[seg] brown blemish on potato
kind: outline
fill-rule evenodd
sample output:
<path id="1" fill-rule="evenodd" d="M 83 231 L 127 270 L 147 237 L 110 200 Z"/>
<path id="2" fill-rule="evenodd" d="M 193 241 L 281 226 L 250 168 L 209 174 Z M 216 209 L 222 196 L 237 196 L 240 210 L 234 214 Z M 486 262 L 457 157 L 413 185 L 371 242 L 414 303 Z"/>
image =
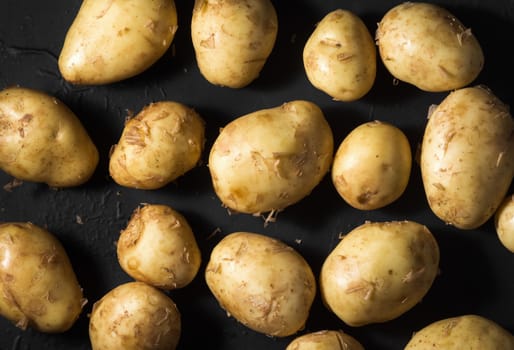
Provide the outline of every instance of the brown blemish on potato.
<path id="1" fill-rule="evenodd" d="M 211 33 L 209 37 L 200 41 L 200 46 L 207 49 L 213 49 L 216 47 L 215 40 L 215 34 L 213 33 Z"/>

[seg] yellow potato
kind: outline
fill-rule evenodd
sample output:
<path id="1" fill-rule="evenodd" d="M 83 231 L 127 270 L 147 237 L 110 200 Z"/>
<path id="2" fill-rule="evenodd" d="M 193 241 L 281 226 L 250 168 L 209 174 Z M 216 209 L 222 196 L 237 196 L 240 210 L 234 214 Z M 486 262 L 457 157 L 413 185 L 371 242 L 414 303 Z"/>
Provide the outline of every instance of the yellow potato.
<path id="1" fill-rule="evenodd" d="M 65 249 L 57 238 L 46 230 L 31 223 L 17 222 L 0 223 L 0 314 L 24 330 L 28 327 L 47 333 L 59 333 L 64 332 L 71 328 L 80 315 L 83 307 L 87 303 Z"/>
<path id="2" fill-rule="evenodd" d="M 347 10 L 336 9 L 326 15 L 317 25 L 305 44 L 303 52 L 303 62 L 307 77 L 313 86 L 326 93 L 336 100 L 343 101 L 354 101 L 366 95 L 373 86 L 376 75 L 376 45 L 364 22 L 355 14 Z"/>
<path id="3" fill-rule="evenodd" d="M 321 331 L 313 332 L 305 334 L 294 339 L 289 343 L 285 350 L 365 350 L 361 343 L 353 337 L 346 333 L 340 330 L 323 330 Z"/>
<path id="4" fill-rule="evenodd" d="M 307 261 L 293 248 L 278 240 L 262 234 L 247 232 L 234 232 L 224 237 L 213 249 L 205 271 L 205 277 L 207 285 L 221 306 L 230 315 L 249 328 L 267 335 L 281 337 L 292 335 L 303 328 L 308 317 L 316 292 L 316 282 L 315 277 Z"/>
<path id="5" fill-rule="evenodd" d="M 189 107 L 180 103 L 169 101 L 161 101 L 147 105 L 134 117 L 127 121 L 119 141 L 113 148 L 109 162 L 109 172 L 114 181 L 122 186 L 140 189 L 158 189 L 175 180 L 197 166 L 203 151 L 205 140 L 205 125 L 203 120 L 196 111 Z"/>
<path id="6" fill-rule="evenodd" d="M 201 254 L 193 232 L 185 217 L 175 210 L 168 206 L 155 204 L 145 204 L 135 210 L 130 219 L 126 228 L 121 231 L 117 244 L 117 257 L 122 269 L 135 279 L 166 290 L 181 288 L 189 284 L 197 274 L 201 261 Z"/>
<path id="7" fill-rule="evenodd" d="M 165 54 L 173 41 L 177 27 L 177 13 L 174 0 L 152 0 L 110 1 L 84 0 L 73 22 L 67 31 L 61 52 L 58 61 L 58 67 L 64 79 L 74 84 L 91 85 L 107 84 L 123 80 L 139 74 L 146 70 Z"/>
<path id="8" fill-rule="evenodd" d="M 206 80 L 215 85 L 233 88 L 242 88 L 254 81 L 259 75 L 274 47 L 278 29 L 277 15 L 273 3 L 269 0 L 195 0 L 191 23 L 191 35 L 197 63 L 201 73 Z"/>
<path id="9" fill-rule="evenodd" d="M 483 86 L 476 86 L 456 90 L 450 93 L 437 107 L 433 108 L 426 125 L 420 152 L 420 161 L 422 180 L 430 208 L 442 221 L 461 229 L 473 229 L 479 227 L 492 217 L 506 195 L 514 175 L 514 122 L 509 112 L 509 108 L 496 97 L 490 90 Z"/>
<path id="10" fill-rule="evenodd" d="M 514 349 L 514 336 L 500 325 L 492 320 L 478 315 L 468 314 L 463 316 L 452 317 L 433 322 L 420 330 L 415 332 L 412 337 L 404 348 L 404 350 L 424 350 L 428 349 L 437 350 L 451 350 L 474 349 L 487 350 Z"/>
<path id="11" fill-rule="evenodd" d="M 395 319 L 413 308 L 428 292 L 437 275 L 439 264 L 439 249 L 437 241 L 427 227 L 414 221 L 393 221 L 389 222 L 367 222 L 355 228 L 345 235 L 324 261 L 319 278 L 321 297 L 326 307 L 347 324 L 351 326 L 362 326 L 375 323 L 381 323 Z"/>
<path id="12" fill-rule="evenodd" d="M 371 121 L 360 125 L 350 132 L 344 139 L 335 153 L 331 175 L 334 186 L 343 199 L 353 207 L 363 210 L 370 210 L 380 208 L 392 203 L 404 193 L 409 181 L 412 162 L 411 148 L 408 139 L 402 130 L 392 124 L 378 121 Z"/>
<path id="13" fill-rule="evenodd" d="M 297 100 L 272 108 L 261 110 L 236 118 L 223 128 L 212 146 L 209 157 L 209 168 L 216 193 L 224 205 L 237 212 L 254 214 L 279 211 L 303 199 L 317 186 L 329 170 L 333 156 L 333 136 L 332 131 L 320 108 L 312 102 Z"/>
<path id="14" fill-rule="evenodd" d="M 385 66 L 396 79 L 409 83 L 425 91 L 438 92 L 447 91 L 464 87 L 474 81 L 483 68 L 484 62 L 484 55 L 480 44 L 470 29 L 465 27 L 457 18 L 446 9 L 431 3 L 406 1 L 392 8 L 385 14 L 378 24 L 376 39 L 380 57 Z"/>
<path id="15" fill-rule="evenodd" d="M 7 173 L 20 180 L 45 183 L 53 187 L 68 187 L 80 185 L 88 181 L 96 169 L 99 159 L 98 150 L 78 118 L 69 108 L 56 98 L 40 91 L 28 88 L 14 87 L 0 91 L 0 168 Z"/>
<path id="16" fill-rule="evenodd" d="M 158 289 L 143 282 L 127 282 L 112 289 L 93 305 L 89 323 L 89 334 L 92 350 L 138 350 L 142 349 L 163 350 L 172 350 L 176 349 L 180 339 L 181 331 L 181 315 L 174 301 L 167 295 Z"/>
<path id="17" fill-rule="evenodd" d="M 496 212 L 494 216 L 495 225 L 495 229 L 499 239 L 505 248 L 514 253 L 514 195 L 510 195 L 505 198 Z"/>

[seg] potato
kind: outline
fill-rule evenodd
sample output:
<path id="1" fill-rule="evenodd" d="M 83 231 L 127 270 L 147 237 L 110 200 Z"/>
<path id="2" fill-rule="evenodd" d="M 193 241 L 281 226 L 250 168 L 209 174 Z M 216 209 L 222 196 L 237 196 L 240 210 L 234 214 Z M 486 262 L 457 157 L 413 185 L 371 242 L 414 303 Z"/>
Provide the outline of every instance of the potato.
<path id="1" fill-rule="evenodd" d="M 508 195 L 503 201 L 500 206 L 495 213 L 494 216 L 495 229 L 499 239 L 505 248 L 514 253 L 514 195 Z"/>
<path id="2" fill-rule="evenodd" d="M 191 36 L 197 63 L 202 76 L 209 82 L 215 85 L 233 88 L 242 88 L 248 85 L 258 77 L 274 47 L 278 30 L 278 21 L 275 8 L 270 0 L 195 0 L 191 23 Z"/>
<path id="3" fill-rule="evenodd" d="M 465 27 L 457 18 L 446 9 L 435 4 L 420 2 L 412 2 L 408 1 L 399 4 L 389 10 L 379 22 L 376 32 L 376 42 L 378 46 L 380 58 L 389 72 L 398 80 L 409 83 L 424 91 L 437 92 L 447 91 L 462 88 L 473 82 L 482 70 L 484 63 L 484 55 L 480 44 L 470 29 Z"/>
<path id="4" fill-rule="evenodd" d="M 93 350 L 113 350 L 117 349 L 132 350 L 172 350 L 176 349 L 180 339 L 181 331 L 181 315 L 174 301 L 167 295 L 158 289 L 145 283 L 136 281 L 119 285 L 108 292 L 99 300 L 94 303 L 89 322 L 89 337 Z"/>
<path id="5" fill-rule="evenodd" d="M 326 15 L 317 25 L 305 44 L 303 51 L 303 64 L 308 79 L 314 87 L 324 92 L 336 100 L 343 101 L 354 101 L 366 95 L 371 89 L 374 83 L 376 75 L 376 45 L 364 22 L 355 14 L 347 10 L 336 9 Z"/>
<path id="6" fill-rule="evenodd" d="M 44 333 L 61 333 L 67 331 L 74 325 L 87 301 L 84 296 L 66 251 L 56 236 L 44 229 L 34 224 L 27 222 L 5 222 L 0 224 L 0 315 L 11 321 L 18 327 L 24 330 L 29 327 Z"/>
<path id="7" fill-rule="evenodd" d="M 365 210 L 378 209 L 394 202 L 403 194 L 408 184 L 411 172 L 412 156 L 409 141 L 401 129 L 389 123 L 376 120 L 361 124 L 351 131 L 340 144 L 335 154 L 331 174 L 333 184 L 337 191 L 344 200 L 354 208 Z"/>
<path id="8" fill-rule="evenodd" d="M 506 195 L 514 175 L 514 123 L 507 106 L 498 99 L 490 90 L 483 86 L 474 86 L 453 91 L 437 106 L 432 109 L 424 133 L 420 155 L 421 176 L 429 205 L 435 215 L 445 222 L 461 229 L 473 229 L 482 225 L 493 215 Z"/>
<path id="9" fill-rule="evenodd" d="M 91 85 L 97 85 L 113 83 L 135 76 L 146 70 L 161 58 L 171 45 L 177 30 L 177 13 L 174 0 L 156 0 L 108 1 L 84 0 L 73 22 L 67 31 L 58 60 L 58 67 L 64 79 L 74 84 Z"/>
<path id="10" fill-rule="evenodd" d="M 121 231 L 117 244 L 117 255 L 120 265 L 125 272 L 135 279 L 165 290 L 181 288 L 189 284 L 197 274 L 201 263 L 201 253 L 192 229 L 184 216 L 169 206 L 156 204 L 144 204 L 134 211 L 125 229 Z"/>
<path id="11" fill-rule="evenodd" d="M 500 325 L 492 320 L 479 315 L 469 314 L 460 316 L 452 317 L 436 321 L 416 332 L 413 335 L 403 350 L 423 350 L 427 349 L 438 350 L 447 350 L 478 349 L 483 350 L 514 349 L 514 336 Z"/>
<path id="12" fill-rule="evenodd" d="M 345 323 L 351 326 L 362 326 L 375 323 L 381 323 L 395 319 L 413 308 L 426 295 L 433 283 L 438 272 L 439 262 L 439 248 L 436 239 L 425 225 L 412 221 L 390 221 L 388 222 L 367 222 L 349 231 L 329 254 L 323 263 L 319 279 L 321 296 L 325 306 Z"/>
<path id="13" fill-rule="evenodd" d="M 13 87 L 0 91 L 0 167 L 3 171 L 20 180 L 47 184 L 52 187 L 69 187 L 81 185 L 88 181 L 96 169 L 99 159 L 98 150 L 78 118 L 69 108 L 58 99 L 43 92 L 29 88 Z"/>
<path id="14" fill-rule="evenodd" d="M 249 232 L 234 232 L 224 237 L 213 249 L 205 271 L 205 277 L 208 287 L 223 309 L 230 315 L 247 327 L 253 330 L 270 336 L 281 337 L 292 335 L 303 328 L 308 317 L 316 292 L 316 280 L 308 263 L 297 251 L 283 242 L 271 237 L 261 234 Z"/>
<path id="15" fill-rule="evenodd" d="M 204 148 L 205 138 L 205 123 L 199 114 L 190 107 L 180 103 L 171 101 L 162 101 L 152 103 L 146 106 L 134 117 L 128 120 L 124 127 L 122 134 L 118 142 L 112 149 L 109 162 L 109 172 L 114 181 L 120 185 L 133 188 L 150 190 L 161 188 L 188 172 L 198 165 Z"/>
<path id="16" fill-rule="evenodd" d="M 286 348 L 286 350 L 364 350 L 364 347 L 355 338 L 340 330 L 323 330 L 321 331 L 313 332 L 305 334 L 294 339 L 290 342 Z"/>
<path id="17" fill-rule="evenodd" d="M 237 212 L 254 214 L 279 211 L 307 197 L 329 171 L 333 156 L 333 136 L 331 128 L 319 107 L 310 101 L 296 100 L 277 107 L 259 110 L 234 119 L 223 128 L 211 148 L 209 158 L 209 169 L 216 194 L 225 206 Z"/>

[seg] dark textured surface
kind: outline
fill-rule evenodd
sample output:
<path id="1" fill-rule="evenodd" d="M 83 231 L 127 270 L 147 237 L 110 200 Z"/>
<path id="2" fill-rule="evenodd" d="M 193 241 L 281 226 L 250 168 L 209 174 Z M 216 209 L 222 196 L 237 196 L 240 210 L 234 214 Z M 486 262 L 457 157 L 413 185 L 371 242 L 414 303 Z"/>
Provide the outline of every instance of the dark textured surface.
<path id="1" fill-rule="evenodd" d="M 0 349 L 89 349 L 88 315 L 94 302 L 114 287 L 131 279 L 120 268 L 116 258 L 115 241 L 134 209 L 142 202 L 168 204 L 185 215 L 194 230 L 203 255 L 202 269 L 191 285 L 169 293 L 182 313 L 183 329 L 179 349 L 201 348 L 206 341 L 209 349 L 283 349 L 293 338 L 271 338 L 245 328 L 220 309 L 205 285 L 203 271 L 212 247 L 226 234 L 235 231 L 255 231 L 278 238 L 291 245 L 303 255 L 317 274 L 325 257 L 336 244 L 339 236 L 367 220 L 414 220 L 427 225 L 437 238 L 441 249 L 441 273 L 422 302 L 398 319 L 386 323 L 355 328 L 348 327 L 325 309 L 318 295 L 303 333 L 325 329 L 342 329 L 355 337 L 368 349 L 401 349 L 414 331 L 437 319 L 469 313 L 483 314 L 514 332 L 514 255 L 499 244 L 492 221 L 473 231 L 459 231 L 444 224 L 430 212 L 423 192 L 418 165 L 414 164 L 408 189 L 396 203 L 379 210 L 365 212 L 350 208 L 337 194 L 328 177 L 305 199 L 280 213 L 276 222 L 264 227 L 262 218 L 245 215 L 231 215 L 223 208 L 213 192 L 206 163 L 208 149 L 222 126 L 237 116 L 295 99 L 307 99 L 317 103 L 323 110 L 333 129 L 336 144 L 340 143 L 349 131 L 361 123 L 375 119 L 391 122 L 401 127 L 408 137 L 414 152 L 422 135 L 429 105 L 440 102 L 446 93 L 424 93 L 404 84 L 393 85 L 391 76 L 379 65 L 377 80 L 371 92 L 362 100 L 350 103 L 335 102 L 311 86 L 306 79 L 301 60 L 303 45 L 317 22 L 328 12 L 337 8 L 347 8 L 362 17 L 373 33 L 382 15 L 399 1 L 275 1 L 279 19 L 279 34 L 275 48 L 258 80 L 244 89 L 234 90 L 212 86 L 200 76 L 194 58 L 189 29 L 193 1 L 177 0 L 179 28 L 173 44 L 175 53 L 169 52 L 150 69 L 137 77 L 106 86 L 88 87 L 71 86 L 63 81 L 57 68 L 57 60 L 65 34 L 80 5 L 80 0 L 24 1 L 0 0 L 0 88 L 15 85 L 40 89 L 59 98 L 77 114 L 99 148 L 101 160 L 93 179 L 82 187 L 55 190 L 41 184 L 25 183 L 11 191 L 0 190 L 0 221 L 28 221 L 46 227 L 60 239 L 68 252 L 89 303 L 72 329 L 62 334 L 43 334 L 30 330 L 22 331 L 0 318 Z M 178 101 L 193 107 L 205 118 L 208 138 L 202 164 L 172 184 L 155 191 L 132 190 L 118 186 L 108 177 L 108 150 L 118 139 L 126 117 L 151 102 L 165 99 Z M 486 84 L 506 103 L 514 105 L 510 78 L 514 76 L 511 35 L 514 31 L 514 1 L 448 1 L 439 1 L 471 28 L 481 43 L 486 57 L 485 67 L 475 83 Z M 1 186 L 13 181 L 10 176 L 0 173 Z"/>

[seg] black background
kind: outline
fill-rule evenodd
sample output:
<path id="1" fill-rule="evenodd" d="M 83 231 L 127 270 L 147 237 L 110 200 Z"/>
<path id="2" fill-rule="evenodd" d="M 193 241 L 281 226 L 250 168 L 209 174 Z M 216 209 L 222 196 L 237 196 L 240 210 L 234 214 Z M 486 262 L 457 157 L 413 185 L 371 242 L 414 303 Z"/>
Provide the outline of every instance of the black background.
<path id="1" fill-rule="evenodd" d="M 203 271 L 212 247 L 225 235 L 234 231 L 254 231 L 278 238 L 300 251 L 317 275 L 325 258 L 338 241 L 339 236 L 367 220 L 415 220 L 428 226 L 439 242 L 441 253 L 440 274 L 422 302 L 400 317 L 386 323 L 353 328 L 340 321 L 322 305 L 318 293 L 305 328 L 300 334 L 325 329 L 342 329 L 356 338 L 368 349 L 402 349 L 414 331 L 441 318 L 473 313 L 490 318 L 512 332 L 514 328 L 514 255 L 502 246 L 497 238 L 492 219 L 477 230 L 463 231 L 447 226 L 432 214 L 425 199 L 418 164 L 414 162 L 409 187 L 398 201 L 380 210 L 362 211 L 351 208 L 337 195 L 328 175 L 309 196 L 279 214 L 276 222 L 265 227 L 262 218 L 239 214 L 229 215 L 213 192 L 207 165 L 208 151 L 221 127 L 236 117 L 263 108 L 275 107 L 289 100 L 306 99 L 319 104 L 331 125 L 337 146 L 351 129 L 364 122 L 377 119 L 390 122 L 400 127 L 408 136 L 414 154 L 422 136 L 429 106 L 440 102 L 447 93 L 426 93 L 406 84 L 394 85 L 392 77 L 379 62 L 376 83 L 368 95 L 353 103 L 335 102 L 309 84 L 304 73 L 301 55 L 304 44 L 317 22 L 330 11 L 339 8 L 351 10 L 363 19 L 373 34 L 382 15 L 400 1 L 317 1 L 313 0 L 275 1 L 279 22 L 279 32 L 275 47 L 258 79 L 245 88 L 236 90 L 212 86 L 199 74 L 189 32 L 193 1 L 177 0 L 179 27 L 171 49 L 156 64 L 139 76 L 121 82 L 103 86 L 73 86 L 63 81 L 57 67 L 57 60 L 67 30 L 80 6 L 80 0 L 31 1 L 27 0 L 0 0 L 0 88 L 16 85 L 39 89 L 60 99 L 71 108 L 80 119 L 99 149 L 101 158 L 94 177 L 85 185 L 61 190 L 52 189 L 45 185 L 26 182 L 10 191 L 0 190 L 0 221 L 29 221 L 47 228 L 61 240 L 69 255 L 88 302 L 79 319 L 69 331 L 61 334 L 44 334 L 31 330 L 21 331 L 4 319 L 0 318 L 0 349 L 89 349 L 88 315 L 94 302 L 115 286 L 131 280 L 121 269 L 116 258 L 115 241 L 134 210 L 140 203 L 157 203 L 168 204 L 185 215 L 193 228 L 202 251 L 203 265 L 195 280 L 184 289 L 168 292 L 182 314 L 182 335 L 178 349 L 192 349 L 206 346 L 211 349 L 283 349 L 294 337 L 272 338 L 247 329 L 222 311 L 204 283 Z M 165 188 L 152 191 L 135 190 L 117 186 L 108 175 L 108 156 L 110 147 L 117 142 L 127 116 L 158 100 L 173 100 L 194 107 L 206 121 L 207 141 L 202 164 Z M 470 28 L 481 43 L 485 56 L 485 67 L 474 84 L 486 84 L 504 102 L 513 106 L 512 82 L 514 57 L 511 49 L 514 30 L 514 1 L 438 1 Z M 0 173 L 1 186 L 13 181 L 10 176 Z"/>

